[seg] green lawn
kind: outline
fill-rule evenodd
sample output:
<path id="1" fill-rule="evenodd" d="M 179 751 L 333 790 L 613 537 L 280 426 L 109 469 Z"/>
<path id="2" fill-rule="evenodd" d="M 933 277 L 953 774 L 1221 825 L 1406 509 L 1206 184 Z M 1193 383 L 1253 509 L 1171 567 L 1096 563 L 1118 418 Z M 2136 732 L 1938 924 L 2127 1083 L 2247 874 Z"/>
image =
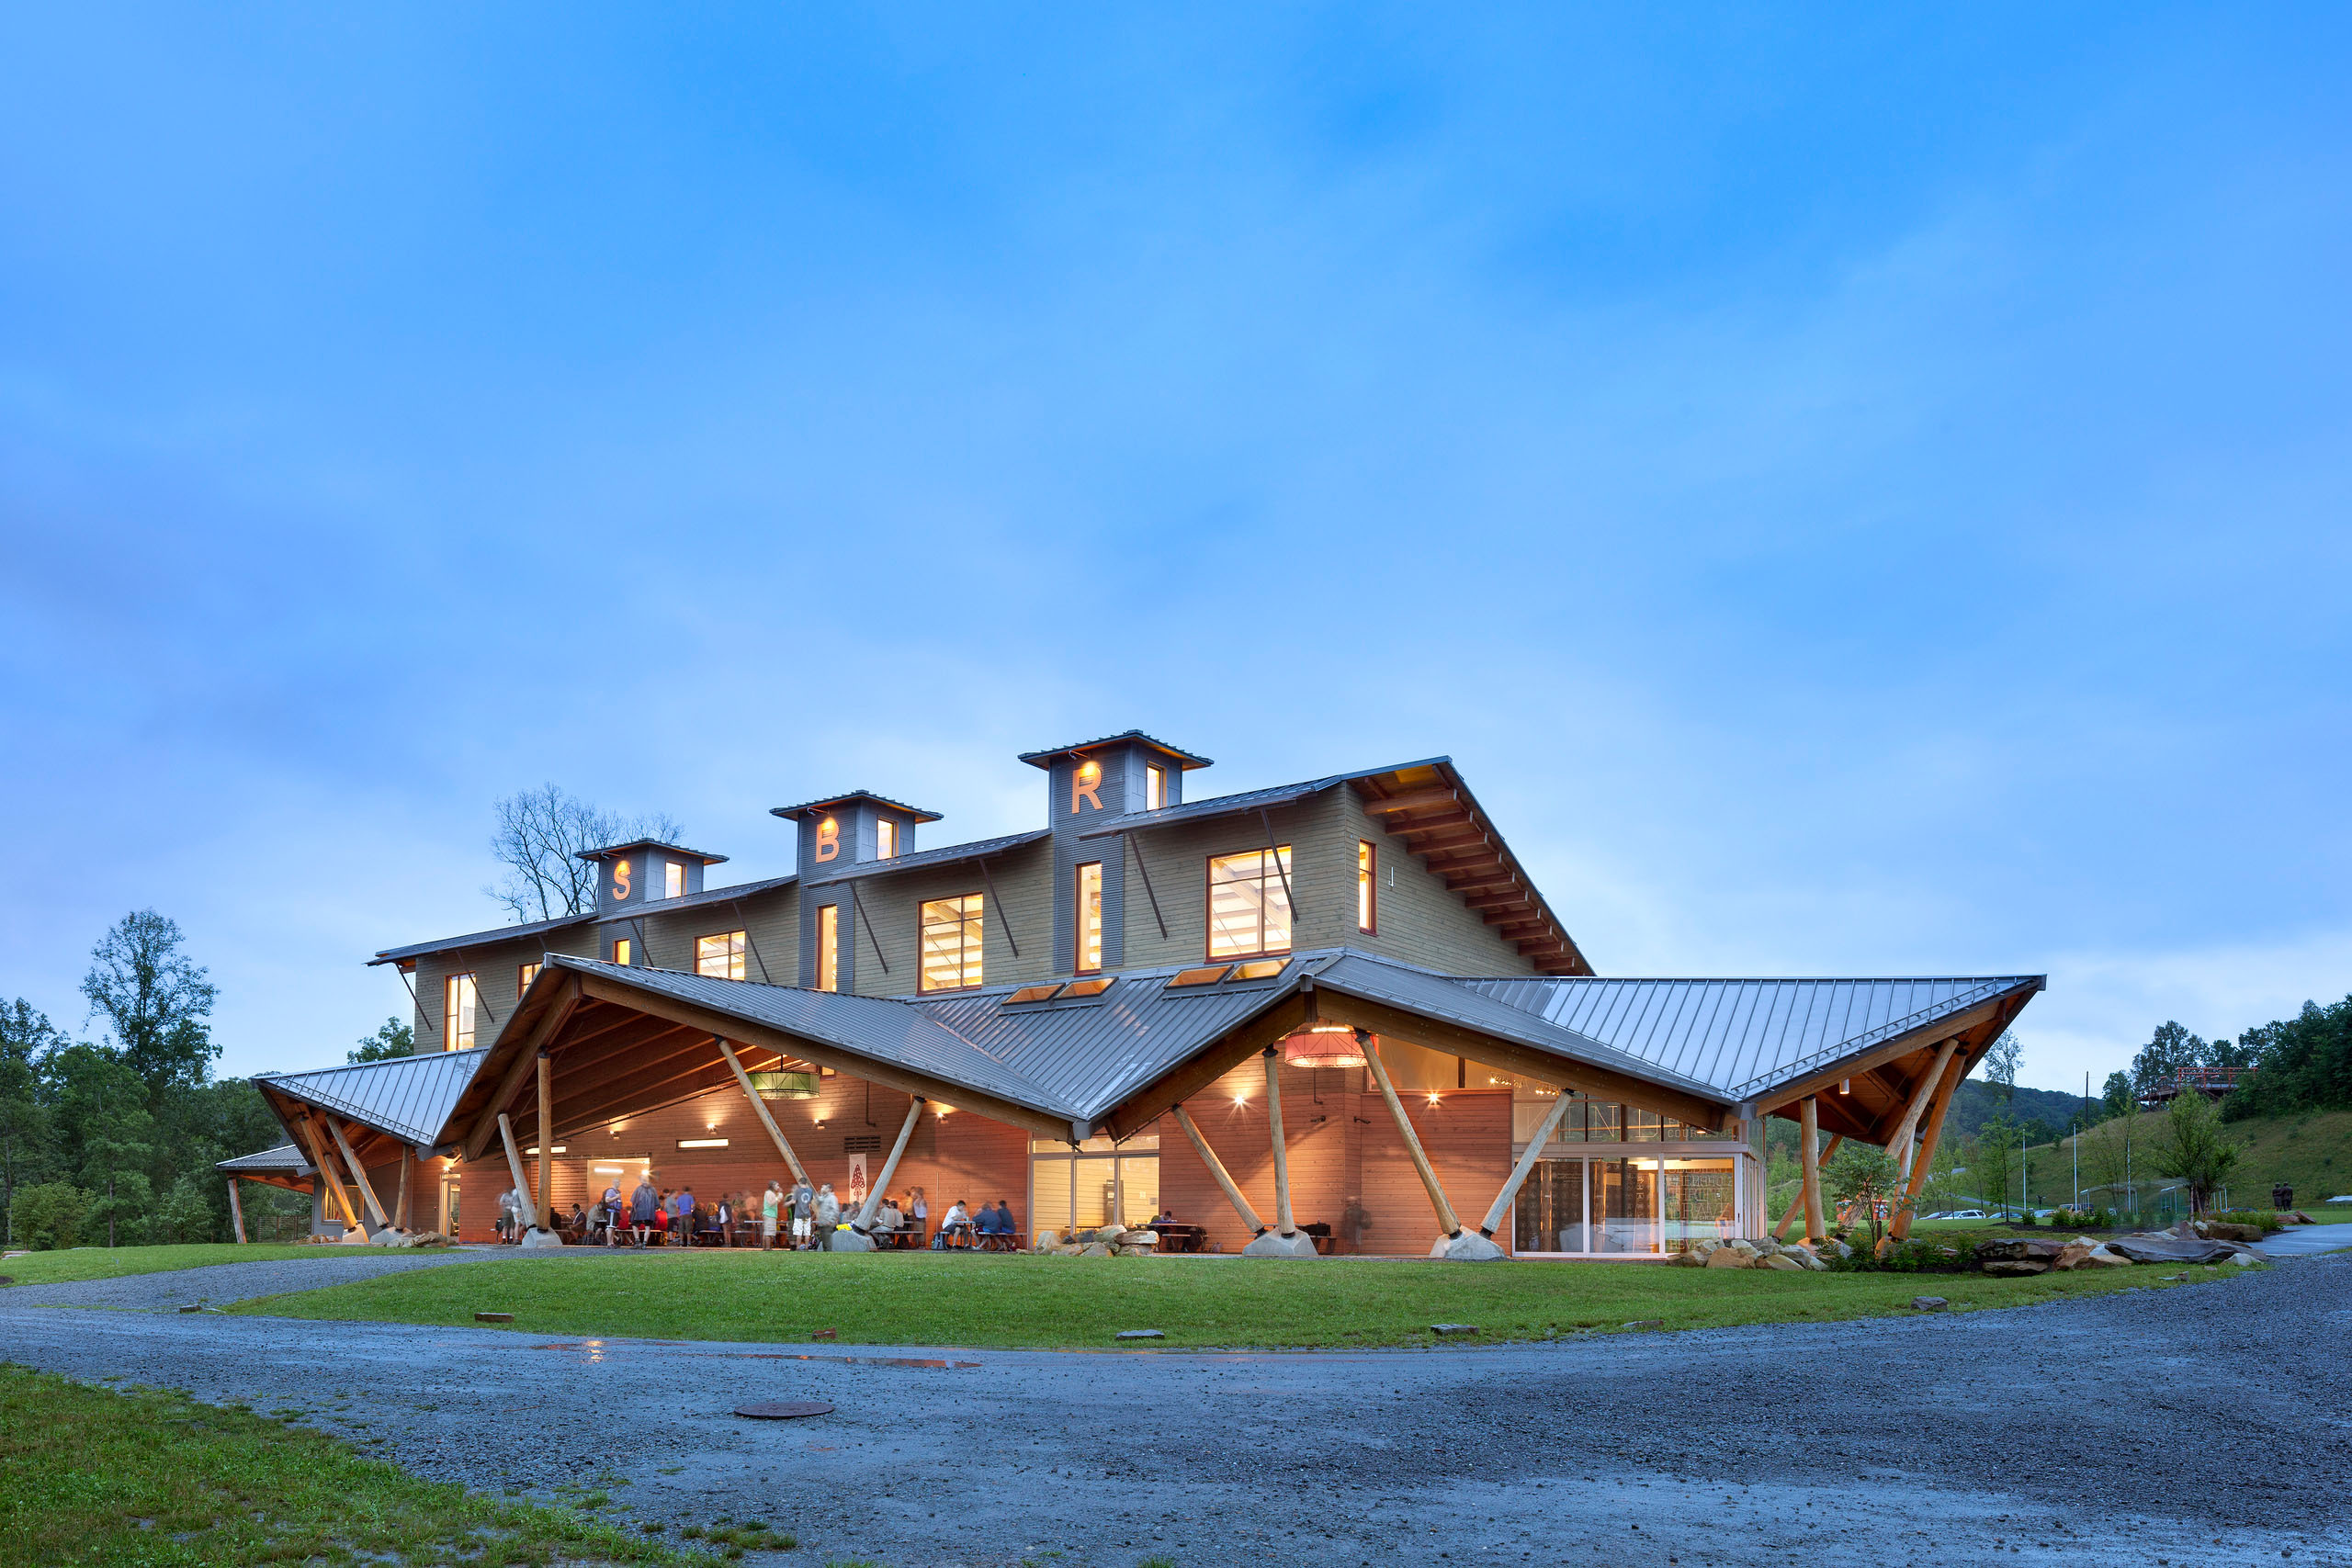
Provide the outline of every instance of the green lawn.
<path id="1" fill-rule="evenodd" d="M 105 1248 L 94 1247 L 33 1253 L 0 1260 L 0 1272 L 17 1285 L 49 1284 L 190 1269 L 222 1263 L 267 1260 L 328 1255 L 334 1250 L 318 1245 L 232 1244 L 194 1244 Z"/>
<path id="2" fill-rule="evenodd" d="M 386 1463 L 362 1459 L 335 1440 L 239 1409 L 200 1404 L 173 1392 L 135 1388 L 114 1393 L 0 1362 L 0 1562 L 114 1565 L 123 1568 L 222 1568 L 227 1565 L 374 1560 L 421 1567 L 447 1564 L 682 1562 L 692 1561 L 639 1533 L 571 1508 L 546 1508 L 468 1495 L 459 1485 L 418 1480 Z"/>
<path id="3" fill-rule="evenodd" d="M 1914 1295 L 1946 1295 L 1959 1311 L 2025 1304 L 2154 1283 L 2155 1269 L 2090 1270 L 2010 1280 L 1976 1275 L 1840 1274 L 1685 1269 L 1640 1265 L 1505 1262 L 1473 1266 L 1400 1260 L 1091 1259 L 1008 1255 L 661 1254 L 458 1264 L 240 1303 L 232 1312 L 310 1318 L 471 1325 L 478 1311 L 510 1312 L 520 1334 L 797 1342 L 830 1327 L 842 1343 L 1054 1348 L 1111 1347 L 1119 1329 L 1160 1328 L 1172 1347 L 1344 1347 L 1430 1342 L 1432 1323 L 1477 1325 L 1484 1341 L 1542 1339 L 1581 1329 L 1616 1330 L 1632 1320 L 1658 1319 L 1668 1328 L 1840 1319 L 1906 1312 Z"/>

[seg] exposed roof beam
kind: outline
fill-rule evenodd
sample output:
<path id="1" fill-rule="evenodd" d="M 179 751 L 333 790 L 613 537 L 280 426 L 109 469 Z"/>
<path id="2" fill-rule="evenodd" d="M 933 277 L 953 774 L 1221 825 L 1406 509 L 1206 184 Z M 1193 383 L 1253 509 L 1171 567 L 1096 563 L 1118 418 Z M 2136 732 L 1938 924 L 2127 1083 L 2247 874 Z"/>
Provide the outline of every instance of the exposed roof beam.
<path id="1" fill-rule="evenodd" d="M 1450 786 L 1408 790 L 1390 796 L 1365 799 L 1363 803 L 1367 810 L 1383 813 L 1415 810 L 1429 807 L 1459 804 L 1459 794 Z"/>

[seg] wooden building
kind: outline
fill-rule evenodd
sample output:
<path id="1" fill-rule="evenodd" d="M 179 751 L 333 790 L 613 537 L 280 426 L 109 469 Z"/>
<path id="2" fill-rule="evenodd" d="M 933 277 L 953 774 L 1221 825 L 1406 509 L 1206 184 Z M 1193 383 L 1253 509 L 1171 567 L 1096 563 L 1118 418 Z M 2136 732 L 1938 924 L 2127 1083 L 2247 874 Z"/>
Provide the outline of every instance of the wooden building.
<path id="1" fill-rule="evenodd" d="M 2043 981 L 2036 976 L 1849 980 L 1600 979 L 1448 758 L 1428 759 L 1221 796 L 1189 788 L 1208 761 L 1133 731 L 1021 757 L 1043 775 L 1044 827 L 989 840 L 924 847 L 939 814 L 863 790 L 774 810 L 797 836 L 795 875 L 711 886 L 724 856 L 648 840 L 592 851 L 598 898 L 581 914 L 383 950 L 416 1002 L 416 1058 L 260 1079 L 336 1228 L 443 1227 L 470 1242 L 492 1238 L 501 1193 L 519 1186 L 544 1213 L 644 1179 L 712 1199 L 802 1171 L 849 1197 L 921 1189 L 934 1218 L 956 1200 L 1008 1205 L 1023 1237 L 1170 1212 L 1221 1251 L 1301 1231 L 1328 1252 L 1660 1258 L 1705 1236 L 1762 1234 L 1762 1119 L 1773 1114 L 1924 1156 L 1955 1086 Z"/>

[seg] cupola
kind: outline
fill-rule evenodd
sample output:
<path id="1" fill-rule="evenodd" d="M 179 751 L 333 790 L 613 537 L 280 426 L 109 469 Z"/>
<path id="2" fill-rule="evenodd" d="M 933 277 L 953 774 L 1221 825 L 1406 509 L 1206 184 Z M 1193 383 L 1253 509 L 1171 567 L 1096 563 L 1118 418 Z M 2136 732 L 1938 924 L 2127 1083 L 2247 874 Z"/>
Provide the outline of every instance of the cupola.
<path id="1" fill-rule="evenodd" d="M 728 857 L 702 852 L 656 840 L 643 840 L 578 852 L 577 858 L 599 865 L 596 912 L 600 917 L 702 891 L 707 866 L 724 863 Z"/>
<path id="2" fill-rule="evenodd" d="M 772 808 L 772 814 L 798 824 L 797 872 L 806 880 L 848 865 L 897 858 L 913 852 L 915 829 L 918 824 L 941 820 L 940 815 L 866 792 L 860 791 L 795 806 Z"/>

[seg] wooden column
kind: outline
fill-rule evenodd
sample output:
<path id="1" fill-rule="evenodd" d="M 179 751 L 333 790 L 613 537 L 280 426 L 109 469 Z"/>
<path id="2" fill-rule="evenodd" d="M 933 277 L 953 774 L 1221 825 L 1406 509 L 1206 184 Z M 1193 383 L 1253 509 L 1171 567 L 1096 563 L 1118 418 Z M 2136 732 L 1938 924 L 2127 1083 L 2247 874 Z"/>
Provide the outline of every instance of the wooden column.
<path id="1" fill-rule="evenodd" d="M 403 1143 L 399 1172 L 394 1224 L 397 1230 L 406 1234 L 411 1228 L 411 1176 L 413 1160 L 413 1150 Z"/>
<path id="2" fill-rule="evenodd" d="M 869 1228 L 914 1131 L 926 1101 L 920 1096 L 913 1098 L 897 1139 L 878 1175 L 869 1187 L 869 1192 L 853 1224 L 853 1230 L 861 1236 L 869 1235 Z"/>
<path id="3" fill-rule="evenodd" d="M 551 1063 L 549 1054 L 542 1049 L 537 1056 L 537 1118 L 538 1122 L 538 1182 L 537 1199 L 537 1223 L 541 1229 L 553 1230 L 551 1172 L 553 1132 L 552 1100 L 550 1087 Z"/>
<path id="4" fill-rule="evenodd" d="M 512 1131 L 510 1119 L 505 1112 L 499 1112 L 496 1121 L 509 1165 L 514 1191 L 519 1201 L 527 1198 L 530 1190 L 520 1152 Z M 547 1146 L 544 1138 L 541 1147 Z"/>
<path id="5" fill-rule="evenodd" d="M 235 1240 L 240 1245 L 246 1244 L 247 1238 L 242 1216 L 241 1199 L 238 1179 L 233 1176 L 227 1179 L 228 1194 L 232 1209 Z"/>
<path id="6" fill-rule="evenodd" d="M 1276 1231 L 1287 1238 L 1295 1234 L 1290 1190 L 1286 1151 L 1281 1108 L 1279 1082 L 1280 1055 L 1278 1048 L 1270 1047 L 1262 1053 L 1268 1092 L 1268 1110 L 1275 1178 Z"/>
<path id="7" fill-rule="evenodd" d="M 364 1169 L 339 1125 L 330 1120 L 328 1130 L 345 1160 L 368 1209 L 379 1229 L 388 1226 L 390 1222 L 380 1202 L 367 1179 Z"/>
<path id="8" fill-rule="evenodd" d="M 1497 1226 L 1501 1223 L 1572 1100 L 1570 1091 L 1561 1088 L 1551 1109 L 1545 1114 L 1502 1190 L 1496 1199 L 1480 1227 L 1480 1235 L 1491 1238 Z"/>
<path id="9" fill-rule="evenodd" d="M 721 1053 L 757 1118 L 784 1158 L 797 1182 L 808 1179 L 794 1151 L 766 1107 L 728 1042 L 715 1035 L 712 1040 Z"/>
<path id="10" fill-rule="evenodd" d="M 1267 1228 L 1232 1179 L 1227 1168 L 1207 1143 L 1184 1108 L 1179 1105 L 1172 1109 L 1172 1113 L 1242 1221 L 1250 1229 L 1253 1236 L 1262 1234 Z"/>
<path id="11" fill-rule="evenodd" d="M 1909 1236 L 1917 1200 L 1928 1176 L 1942 1126 L 1960 1082 L 1964 1078 L 1968 1065 L 1964 1055 L 1952 1059 L 1928 1115 L 1926 1127 L 1918 1139 L 1905 1189 L 1905 1201 L 1895 1215 L 1890 1233 L 1898 1240 Z"/>
<path id="12" fill-rule="evenodd" d="M 347 1229 L 362 1229 L 356 1211 L 334 1172 L 333 1163 L 326 1155 L 327 1142 L 321 1136 L 315 1115 L 305 1114 L 298 1123 L 309 1148 L 317 1175 L 316 1179 L 325 1184 L 325 1190 L 332 1194 Z"/>
<path id="13" fill-rule="evenodd" d="M 1803 1193 L 1806 1220 L 1808 1240 L 1826 1239 L 1826 1228 L 1824 1223 L 1819 1174 L 1818 1131 L 1817 1106 L 1814 1097 L 1808 1095 L 1801 1102 Z"/>
<path id="14" fill-rule="evenodd" d="M 1959 1043 L 1956 1037 L 1945 1042 L 1935 1058 L 1929 1072 L 1923 1076 L 1909 1102 L 1895 1133 L 1886 1145 L 1889 1154 L 1907 1176 L 1908 1168 L 1907 1159 L 1912 1150 L 1914 1137 L 1920 1117 L 1941 1081 L 1949 1063 Z"/>
<path id="15" fill-rule="evenodd" d="M 1774 1240 L 1785 1240 L 1788 1230 L 1804 1206 L 1805 1194 L 1802 1183 L 1798 1194 L 1794 1197 L 1774 1232 Z M 1843 1134 L 1834 1134 L 1822 1156 L 1825 1161 L 1834 1156 L 1842 1144 Z"/>
<path id="16" fill-rule="evenodd" d="M 1374 1038 L 1359 1031 L 1368 1066 L 1397 1126 L 1408 1151 L 1437 1215 L 1441 1229 L 1449 1238 L 1459 1235 L 1462 1227 L 1418 1138 L 1385 1068 Z"/>

